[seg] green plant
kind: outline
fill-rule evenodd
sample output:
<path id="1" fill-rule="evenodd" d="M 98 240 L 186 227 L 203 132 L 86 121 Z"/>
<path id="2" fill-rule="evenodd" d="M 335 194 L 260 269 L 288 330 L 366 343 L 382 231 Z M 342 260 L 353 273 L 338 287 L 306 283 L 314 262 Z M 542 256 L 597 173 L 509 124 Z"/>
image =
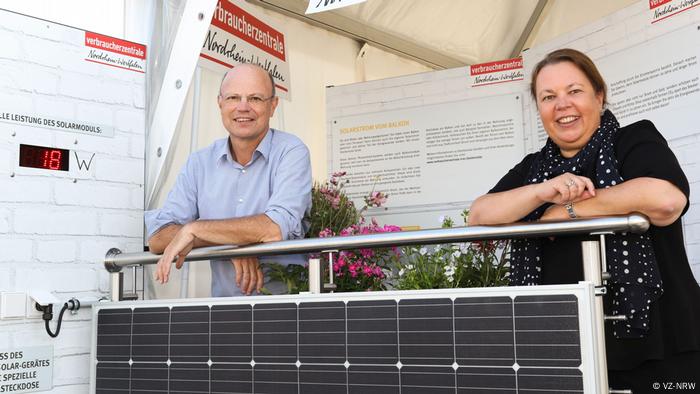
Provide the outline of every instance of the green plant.
<path id="1" fill-rule="evenodd" d="M 370 207 L 380 207 L 385 203 L 388 196 L 384 193 L 372 190 L 364 199 L 364 205 L 359 211 L 343 190 L 348 181 L 343 178 L 347 172 L 336 172 L 324 183 L 314 183 L 312 190 L 312 207 L 308 217 L 310 228 L 306 235 L 306 238 L 356 235 L 395 231 L 401 231 L 397 226 L 379 226 L 373 219 L 370 224 L 365 224 L 363 213 Z M 365 249 L 342 251 L 336 255 L 333 269 L 336 280 L 337 291 L 385 290 L 385 278 L 397 256 L 398 249 Z M 296 265 L 285 266 L 275 263 L 265 263 L 270 279 L 285 282 L 290 294 L 308 290 L 308 267 Z M 321 255 L 324 278 L 328 277 L 328 255 Z"/>
<path id="2" fill-rule="evenodd" d="M 334 234 L 338 234 L 344 229 L 359 222 L 360 214 L 351 200 L 349 200 L 343 189 L 348 180 L 343 179 L 347 172 L 337 172 L 331 175 L 331 179 L 323 183 L 314 182 L 312 189 L 312 207 L 309 215 L 307 219 L 310 221 L 310 227 L 306 234 L 306 238 L 312 238 L 319 237 L 322 232 L 330 229 Z"/>
<path id="3" fill-rule="evenodd" d="M 295 264 L 284 265 L 270 262 L 271 263 L 263 263 L 266 268 L 266 273 L 271 279 L 285 283 L 288 294 L 296 294 L 301 292 L 308 291 L 309 287 L 308 282 L 308 266 Z"/>
<path id="4" fill-rule="evenodd" d="M 395 267 L 396 276 L 393 282 L 394 288 L 403 290 L 414 289 L 483 287 L 504 286 L 508 284 L 508 270 L 509 250 L 507 241 L 481 241 L 477 242 L 454 244 L 444 244 L 427 247 L 410 246 L 402 248 L 403 255 Z M 448 228 L 453 227 L 454 223 L 451 218 L 445 217 L 442 222 L 442 228 Z M 464 210 L 461 215 L 466 226 L 468 211 Z"/>

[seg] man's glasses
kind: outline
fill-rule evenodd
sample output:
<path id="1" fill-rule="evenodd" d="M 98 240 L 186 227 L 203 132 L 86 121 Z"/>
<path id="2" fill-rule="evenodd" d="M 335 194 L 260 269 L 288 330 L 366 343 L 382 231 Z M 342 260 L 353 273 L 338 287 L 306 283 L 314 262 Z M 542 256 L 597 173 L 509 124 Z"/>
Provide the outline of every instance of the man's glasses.
<path id="1" fill-rule="evenodd" d="M 234 94 L 232 95 L 224 96 L 223 100 L 226 104 L 237 105 L 244 101 L 248 103 L 249 105 L 254 106 L 260 106 L 267 101 L 271 100 L 274 96 L 267 97 L 267 98 L 260 95 L 255 95 L 243 96 Z"/>

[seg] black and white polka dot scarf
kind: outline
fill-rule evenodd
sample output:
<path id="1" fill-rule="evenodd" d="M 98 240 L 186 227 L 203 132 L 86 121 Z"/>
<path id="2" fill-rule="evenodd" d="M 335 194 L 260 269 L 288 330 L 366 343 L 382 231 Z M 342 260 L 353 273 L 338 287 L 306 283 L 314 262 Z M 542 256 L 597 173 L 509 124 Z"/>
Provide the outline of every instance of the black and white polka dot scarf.
<path id="1" fill-rule="evenodd" d="M 609 293 L 612 297 L 612 315 L 627 315 L 627 321 L 613 323 L 613 332 L 616 338 L 636 338 L 643 337 L 649 329 L 649 312 L 650 304 L 658 299 L 663 291 L 661 278 L 650 238 L 647 233 L 643 234 L 622 233 L 606 237 L 606 253 L 608 270 L 612 278 L 607 283 Z M 527 184 L 539 183 L 568 172 L 578 175 L 591 173 L 589 169 L 594 168 L 595 177 L 592 181 L 597 188 L 607 188 L 624 181 L 619 172 L 619 165 L 615 155 L 613 142 L 619 129 L 619 124 L 613 114 L 606 110 L 601 119 L 601 125 L 588 143 L 573 157 L 568 159 L 561 156 L 559 149 L 550 138 L 543 149 L 538 153 L 528 173 Z M 511 269 L 511 285 L 536 285 L 540 283 L 541 261 L 541 239 L 519 239 L 512 242 Z M 551 204 L 544 204 L 525 217 L 526 221 L 538 220 Z"/>

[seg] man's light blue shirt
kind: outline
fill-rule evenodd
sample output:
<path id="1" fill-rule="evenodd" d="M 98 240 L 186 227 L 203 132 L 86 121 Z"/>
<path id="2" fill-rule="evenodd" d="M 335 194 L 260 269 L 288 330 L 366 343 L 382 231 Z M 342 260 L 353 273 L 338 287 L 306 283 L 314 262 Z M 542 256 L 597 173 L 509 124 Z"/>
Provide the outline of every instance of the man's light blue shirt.
<path id="1" fill-rule="evenodd" d="M 309 150 L 297 136 L 271 128 L 258 146 L 250 162 L 243 166 L 232 159 L 227 138 L 218 140 L 209 146 L 192 154 L 179 175 L 162 208 L 145 212 L 148 239 L 167 224 L 184 224 L 200 219 L 208 220 L 227 219 L 261 214 L 265 214 L 280 227 L 283 240 L 303 238 L 306 230 L 303 219 L 311 204 L 311 174 Z M 233 296 L 242 294 L 235 284 L 235 271 L 229 259 L 211 261 L 212 275 L 212 296 Z M 267 257 L 267 261 L 281 262 L 281 257 Z M 292 261 L 301 264 L 304 259 L 298 258 Z"/>

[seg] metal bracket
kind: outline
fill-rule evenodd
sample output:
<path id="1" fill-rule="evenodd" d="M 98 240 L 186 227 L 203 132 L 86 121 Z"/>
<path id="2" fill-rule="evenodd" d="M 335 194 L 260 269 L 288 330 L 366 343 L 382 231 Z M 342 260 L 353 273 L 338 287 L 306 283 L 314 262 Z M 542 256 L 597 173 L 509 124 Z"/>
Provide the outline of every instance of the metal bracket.
<path id="1" fill-rule="evenodd" d="M 323 284 L 323 291 L 333 292 L 337 289 L 337 285 L 334 284 L 333 261 L 333 253 L 338 253 L 338 250 L 325 250 L 320 253 L 328 253 L 328 278 L 329 282 Z"/>
<path id="2" fill-rule="evenodd" d="M 607 288 L 604 286 L 595 286 L 595 295 L 598 296 L 603 296 L 607 294 Z"/>
<path id="3" fill-rule="evenodd" d="M 132 272 L 132 286 L 131 291 L 127 293 L 123 293 L 122 298 L 122 300 L 130 300 L 128 301 L 138 300 L 137 284 L 137 271 L 138 267 L 137 266 L 133 266 L 132 268 L 131 266 Z M 180 297 L 183 298 L 187 298 L 185 297 Z"/>
<path id="4" fill-rule="evenodd" d="M 625 321 L 627 320 L 627 316 L 625 315 L 605 315 L 604 318 L 605 321 Z"/>

